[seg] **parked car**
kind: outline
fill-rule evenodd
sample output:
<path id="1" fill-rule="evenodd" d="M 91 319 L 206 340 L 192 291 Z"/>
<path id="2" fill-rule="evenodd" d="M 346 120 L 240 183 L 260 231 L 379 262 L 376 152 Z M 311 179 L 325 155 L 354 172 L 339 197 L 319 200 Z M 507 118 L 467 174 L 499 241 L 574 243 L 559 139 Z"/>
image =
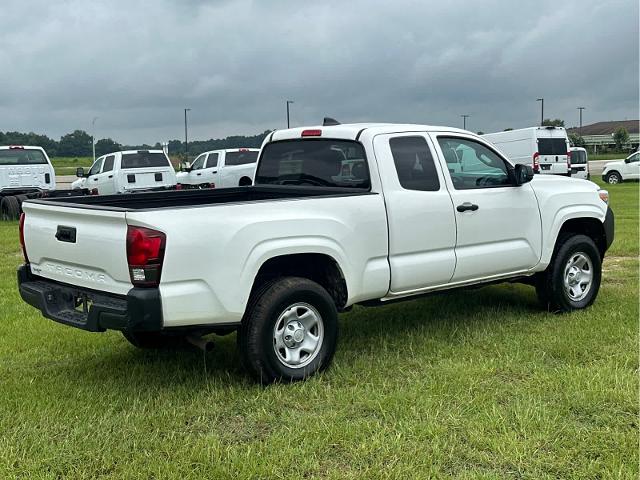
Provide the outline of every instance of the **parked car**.
<path id="1" fill-rule="evenodd" d="M 146 191 L 175 189 L 177 184 L 176 173 L 167 156 L 162 150 L 131 150 L 110 153 L 97 158 L 87 173 L 83 168 L 78 168 L 76 174 L 80 178 L 72 183 L 72 189 L 86 194 L 101 195 L 120 193 L 130 193 Z"/>
<path id="2" fill-rule="evenodd" d="M 590 172 L 588 160 L 588 155 L 586 149 L 579 147 L 570 147 L 571 161 L 571 176 L 575 178 L 586 179 L 590 179 Z"/>
<path id="3" fill-rule="evenodd" d="M 605 164 L 602 174 L 602 179 L 609 184 L 617 184 L 629 180 L 636 180 L 640 179 L 640 151 L 637 151 L 621 161 L 610 162 Z"/>
<path id="4" fill-rule="evenodd" d="M 25 262 L 18 272 L 20 296 L 52 320 L 88 331 L 120 330 L 135 347 L 166 346 L 212 332 L 223 334 L 237 329 L 240 355 L 248 371 L 260 382 L 303 380 L 330 365 L 338 335 L 337 314 L 357 304 L 373 306 L 438 291 L 504 281 L 516 281 L 534 285 L 543 308 L 559 312 L 585 308 L 595 301 L 600 285 L 602 260 L 614 237 L 614 218 L 608 204 L 608 193 L 590 182 L 534 174 L 530 165 L 513 164 L 484 138 L 459 129 L 418 125 L 360 124 L 286 129 L 273 132 L 263 142 L 253 187 L 182 191 L 25 202 L 20 232 Z M 453 170 L 445 153 L 452 150 L 473 168 Z M 353 164 L 348 176 L 341 175 L 345 163 Z"/>
<path id="5" fill-rule="evenodd" d="M 0 146 L 0 213 L 2 220 L 17 220 L 21 211 L 21 204 L 25 199 L 39 197 L 55 190 L 56 186 L 54 169 L 48 156 L 43 148 L 35 146 Z"/>
<path id="6" fill-rule="evenodd" d="M 564 127 L 545 126 L 543 127 L 533 127 L 494 133 L 484 134 L 483 137 L 492 143 L 515 164 L 531 165 L 535 173 L 571 176 L 570 144 Z"/>
<path id="7" fill-rule="evenodd" d="M 203 153 L 197 157 L 191 165 L 177 174 L 177 182 L 184 188 L 215 188 L 245 186 L 251 185 L 255 171 L 259 149 L 244 148 L 216 150 Z"/>

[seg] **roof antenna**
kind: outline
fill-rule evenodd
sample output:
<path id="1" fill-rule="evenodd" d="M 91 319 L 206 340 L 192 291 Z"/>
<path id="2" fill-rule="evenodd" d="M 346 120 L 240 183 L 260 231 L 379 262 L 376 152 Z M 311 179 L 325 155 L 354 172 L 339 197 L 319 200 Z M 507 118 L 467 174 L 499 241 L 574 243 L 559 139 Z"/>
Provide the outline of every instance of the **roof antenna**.
<path id="1" fill-rule="evenodd" d="M 330 117 L 324 117 L 323 124 L 323 126 L 331 126 L 340 125 L 340 122 Z"/>

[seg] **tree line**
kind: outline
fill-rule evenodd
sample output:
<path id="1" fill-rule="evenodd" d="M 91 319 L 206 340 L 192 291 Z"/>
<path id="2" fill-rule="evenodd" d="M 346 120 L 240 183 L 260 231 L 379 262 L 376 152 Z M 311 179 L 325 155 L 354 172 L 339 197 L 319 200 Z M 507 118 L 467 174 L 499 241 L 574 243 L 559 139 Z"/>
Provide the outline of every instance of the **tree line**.
<path id="1" fill-rule="evenodd" d="M 92 138 L 85 130 L 76 130 L 62 136 L 58 141 L 45 135 L 31 132 L 27 133 L 14 131 L 0 132 L 0 145 L 24 145 L 39 146 L 45 149 L 50 157 L 92 157 Z M 261 146 L 263 139 L 271 132 L 267 130 L 259 134 L 248 136 L 236 135 L 220 139 L 196 140 L 188 142 L 190 158 L 205 151 L 240 147 L 257 148 Z M 153 145 L 144 144 L 138 145 L 123 145 L 110 138 L 103 138 L 96 141 L 95 147 L 96 157 L 116 151 L 127 150 L 162 149 L 161 143 L 157 142 Z M 185 152 L 185 143 L 180 140 L 170 140 L 169 145 L 169 153 L 173 156 L 183 156 Z"/>

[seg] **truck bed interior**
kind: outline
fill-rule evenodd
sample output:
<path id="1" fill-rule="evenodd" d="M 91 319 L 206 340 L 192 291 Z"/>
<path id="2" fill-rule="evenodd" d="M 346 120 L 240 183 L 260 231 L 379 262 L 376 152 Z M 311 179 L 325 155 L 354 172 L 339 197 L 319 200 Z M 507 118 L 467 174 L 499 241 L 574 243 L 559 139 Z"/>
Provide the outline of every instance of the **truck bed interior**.
<path id="1" fill-rule="evenodd" d="M 290 199 L 323 196 L 346 196 L 372 194 L 364 189 L 334 187 L 261 185 L 254 186 L 214 189 L 169 191 L 93 196 L 78 196 L 62 198 L 47 198 L 34 200 L 30 202 L 41 204 L 80 208 L 99 209 L 121 211 L 133 211 L 166 208 L 173 208 L 232 203 L 242 203 L 269 200 Z"/>

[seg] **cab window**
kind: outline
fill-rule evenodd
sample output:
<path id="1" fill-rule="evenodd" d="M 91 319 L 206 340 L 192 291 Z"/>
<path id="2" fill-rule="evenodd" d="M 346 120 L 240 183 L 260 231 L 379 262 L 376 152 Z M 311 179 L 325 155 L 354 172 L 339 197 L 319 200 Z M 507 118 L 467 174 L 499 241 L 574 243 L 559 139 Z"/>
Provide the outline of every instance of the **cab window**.
<path id="1" fill-rule="evenodd" d="M 206 168 L 212 168 L 217 167 L 218 163 L 219 154 L 217 153 L 209 153 L 208 156 L 206 164 Z"/>
<path id="2" fill-rule="evenodd" d="M 89 172 L 88 176 L 96 175 L 99 173 L 103 164 L 104 158 L 98 158 L 92 166 Z"/>
<path id="3" fill-rule="evenodd" d="M 468 139 L 452 137 L 438 137 L 438 141 L 444 157 L 455 189 L 460 190 L 508 186 L 512 185 L 506 162 L 497 154 L 481 143 Z"/>
<path id="4" fill-rule="evenodd" d="M 115 156 L 114 155 L 110 155 L 104 158 L 104 165 L 102 170 L 103 174 L 105 172 L 109 172 L 113 171 L 113 168 Z"/>
<path id="5" fill-rule="evenodd" d="M 418 136 L 403 136 L 389 139 L 389 143 L 400 185 L 406 190 L 437 191 L 440 187 L 436 168 L 428 145 L 424 137 Z"/>
<path id="6" fill-rule="evenodd" d="M 191 167 L 192 170 L 198 170 L 203 168 L 204 163 L 206 156 L 206 154 L 202 154 L 196 158 Z"/>

